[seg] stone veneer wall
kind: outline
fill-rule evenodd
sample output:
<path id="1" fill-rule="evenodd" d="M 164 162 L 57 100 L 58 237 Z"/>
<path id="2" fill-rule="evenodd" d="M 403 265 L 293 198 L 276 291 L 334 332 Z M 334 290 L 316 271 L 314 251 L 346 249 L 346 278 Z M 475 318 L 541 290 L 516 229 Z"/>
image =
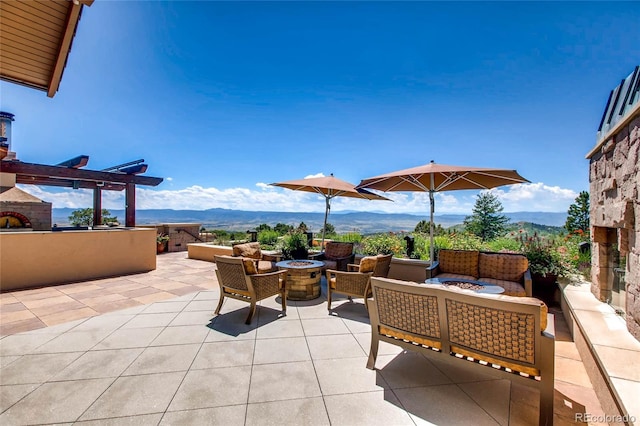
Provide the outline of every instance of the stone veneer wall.
<path id="1" fill-rule="evenodd" d="M 168 224 L 145 225 L 141 225 L 141 227 L 155 227 L 157 233 L 164 233 L 170 237 L 167 247 L 168 252 L 188 251 L 188 244 L 200 242 L 198 239 L 201 226 L 201 224 L 187 223 L 166 223 Z"/>
<path id="2" fill-rule="evenodd" d="M 635 117 L 607 138 L 598 150 L 590 158 L 590 211 L 592 247 L 592 293 L 602 301 L 610 300 L 613 269 L 609 263 L 612 242 L 617 240 L 620 256 L 626 256 L 625 282 L 627 287 L 626 300 L 627 327 L 633 336 L 640 341 L 640 164 L 640 115 L 636 109 Z M 617 236 L 612 237 L 611 232 L 616 232 Z"/>

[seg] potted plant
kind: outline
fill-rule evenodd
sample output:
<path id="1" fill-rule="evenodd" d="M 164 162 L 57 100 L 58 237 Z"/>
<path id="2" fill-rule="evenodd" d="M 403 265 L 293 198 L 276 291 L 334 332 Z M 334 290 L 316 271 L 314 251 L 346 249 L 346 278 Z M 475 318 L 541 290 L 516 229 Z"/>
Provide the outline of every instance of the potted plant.
<path id="1" fill-rule="evenodd" d="M 536 232 L 531 238 L 525 235 L 519 238 L 522 253 L 526 256 L 529 262 L 529 268 L 531 272 L 534 283 L 545 285 L 555 284 L 557 278 L 563 276 L 568 272 L 567 267 L 560 253 L 552 242 L 539 237 Z"/>
<path id="2" fill-rule="evenodd" d="M 308 244 L 306 235 L 302 232 L 297 230 L 291 232 L 283 238 L 283 242 L 282 253 L 284 259 L 308 259 Z"/>
<path id="3" fill-rule="evenodd" d="M 157 233 L 157 253 L 163 253 L 169 240 L 169 236 L 163 233 L 159 233 L 158 235 Z"/>

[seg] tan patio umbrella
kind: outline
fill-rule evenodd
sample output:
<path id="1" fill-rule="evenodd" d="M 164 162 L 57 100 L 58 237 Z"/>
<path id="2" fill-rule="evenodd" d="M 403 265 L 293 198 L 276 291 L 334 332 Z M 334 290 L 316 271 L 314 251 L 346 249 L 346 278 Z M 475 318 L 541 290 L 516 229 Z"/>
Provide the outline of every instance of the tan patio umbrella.
<path id="1" fill-rule="evenodd" d="M 332 198 L 339 196 L 357 198 L 361 198 L 371 200 L 383 200 L 392 201 L 387 198 L 376 194 L 365 189 L 356 189 L 354 185 L 345 181 L 335 178 L 332 173 L 330 176 L 309 178 L 269 184 L 293 190 L 318 193 L 325 197 L 326 206 L 322 236 L 321 248 L 324 248 L 324 242 L 327 220 L 330 209 L 330 202 Z"/>
<path id="2" fill-rule="evenodd" d="M 430 208 L 430 261 L 433 262 L 434 258 L 433 229 L 434 201 L 434 192 L 453 190 L 476 190 L 488 189 L 500 186 L 519 183 L 529 182 L 514 170 L 483 168 L 437 164 L 432 160 L 429 164 L 385 174 L 362 180 L 356 189 L 369 188 L 384 191 L 402 191 L 406 192 L 417 191 L 429 192 Z"/>

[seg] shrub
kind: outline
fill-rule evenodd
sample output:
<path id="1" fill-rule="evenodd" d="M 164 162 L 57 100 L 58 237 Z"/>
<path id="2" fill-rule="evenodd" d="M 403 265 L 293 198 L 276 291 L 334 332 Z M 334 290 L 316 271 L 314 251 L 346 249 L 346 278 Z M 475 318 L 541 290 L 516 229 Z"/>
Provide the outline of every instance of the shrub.
<path id="1" fill-rule="evenodd" d="M 429 234 L 424 234 L 420 233 L 418 234 L 414 234 L 414 253 L 413 258 L 424 260 L 429 260 L 430 254 L 430 238 Z M 437 260 L 440 248 L 441 249 L 451 248 L 451 243 L 447 235 L 441 235 L 439 236 L 434 236 L 434 255 Z"/>
<path id="2" fill-rule="evenodd" d="M 281 251 L 284 259 L 305 259 L 308 255 L 308 246 L 306 234 L 299 231 L 293 231 L 283 237 Z"/>
<path id="3" fill-rule="evenodd" d="M 355 244 L 360 244 L 363 238 L 361 234 L 357 232 L 350 232 L 345 234 L 335 236 L 333 239 L 336 241 L 345 242 L 351 242 Z"/>
<path id="4" fill-rule="evenodd" d="M 280 235 L 284 235 L 293 230 L 293 226 L 281 223 L 277 223 L 273 229 Z"/>
<path id="5" fill-rule="evenodd" d="M 500 237 L 496 239 L 485 243 L 485 247 L 487 251 L 500 252 L 519 252 L 520 248 L 520 243 L 516 240 L 512 238 L 504 237 Z"/>
<path id="6" fill-rule="evenodd" d="M 520 250 L 527 258 L 529 262 L 529 267 L 532 274 L 538 274 L 546 278 L 547 274 L 559 276 L 564 276 L 570 272 L 570 269 L 564 260 L 560 252 L 557 244 L 553 239 L 543 238 L 534 233 L 534 235 L 530 236 L 523 234 L 517 238 L 521 246 Z M 565 251 L 567 247 L 562 247 Z"/>
<path id="7" fill-rule="evenodd" d="M 266 229 L 259 232 L 257 236 L 258 242 L 263 246 L 275 246 L 278 240 L 279 236 L 278 232 L 274 230 Z"/>
<path id="8" fill-rule="evenodd" d="M 391 233 L 379 234 L 363 237 L 356 250 L 358 253 L 366 255 L 388 254 L 392 254 L 396 257 L 404 257 L 405 253 L 405 247 L 404 240 L 399 235 L 389 232 Z"/>
<path id="9" fill-rule="evenodd" d="M 564 238 L 563 247 L 559 251 L 565 258 L 573 272 L 581 274 L 588 280 L 590 279 L 591 265 L 591 254 L 590 250 L 583 252 L 580 249 L 580 243 L 589 242 L 589 234 L 579 229 L 570 233 Z"/>
<path id="10" fill-rule="evenodd" d="M 473 234 L 464 232 L 454 233 L 448 235 L 449 245 L 446 247 L 443 246 L 442 248 L 447 248 L 457 250 L 483 250 L 483 242 L 481 238 Z"/>

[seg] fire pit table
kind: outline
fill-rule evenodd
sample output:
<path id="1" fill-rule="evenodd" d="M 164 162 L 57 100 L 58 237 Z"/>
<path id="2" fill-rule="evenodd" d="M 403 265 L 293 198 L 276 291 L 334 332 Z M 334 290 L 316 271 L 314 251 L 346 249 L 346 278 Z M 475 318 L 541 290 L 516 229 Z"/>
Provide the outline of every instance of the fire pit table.
<path id="1" fill-rule="evenodd" d="M 320 269 L 324 266 L 324 262 L 312 260 L 287 260 L 276 263 L 277 267 L 282 270 L 287 270 L 287 278 L 288 294 L 287 299 L 292 300 L 311 300 L 319 297 L 321 293 L 320 282 L 322 274 Z"/>
<path id="2" fill-rule="evenodd" d="M 480 281 L 456 278 L 430 278 L 425 281 L 426 284 L 440 284 L 446 286 L 455 286 L 462 289 L 473 291 L 477 293 L 494 294 L 500 294 L 505 292 L 504 288 L 500 286 Z"/>

